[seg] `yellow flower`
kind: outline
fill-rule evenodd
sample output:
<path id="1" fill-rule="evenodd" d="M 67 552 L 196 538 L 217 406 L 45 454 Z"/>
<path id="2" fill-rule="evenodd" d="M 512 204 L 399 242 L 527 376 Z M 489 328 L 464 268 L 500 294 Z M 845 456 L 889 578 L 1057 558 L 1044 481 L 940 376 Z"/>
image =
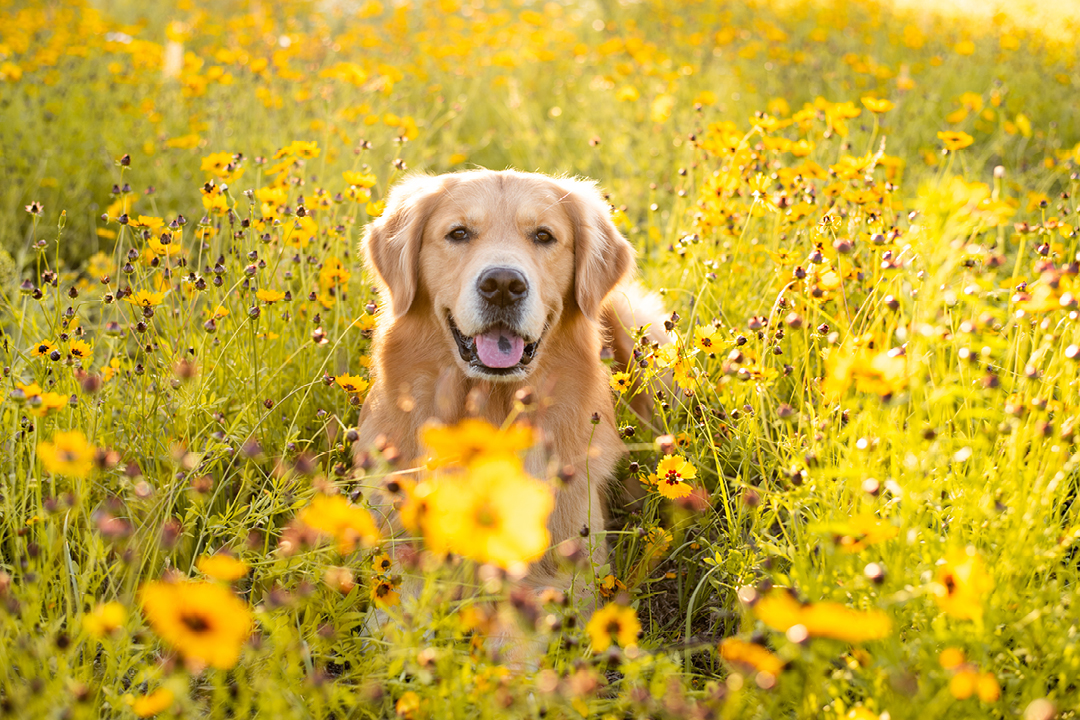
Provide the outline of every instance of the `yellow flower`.
<path id="1" fill-rule="evenodd" d="M 804 139 L 800 139 L 791 145 L 788 149 L 790 153 L 796 157 L 806 157 L 812 152 L 815 146 L 811 141 Z"/>
<path id="2" fill-rule="evenodd" d="M 414 691 L 406 691 L 398 700 L 395 705 L 395 711 L 398 716 L 411 720 L 416 716 L 420 709 L 421 705 L 420 697 Z"/>
<path id="3" fill-rule="evenodd" d="M 111 359 L 109 364 L 102 366 L 101 371 L 103 381 L 107 382 L 113 378 L 120 370 L 120 363 L 119 359 L 115 357 Z"/>
<path id="4" fill-rule="evenodd" d="M 371 193 L 368 189 L 352 185 L 347 190 L 345 194 L 346 197 L 353 202 L 360 204 L 370 202 L 371 198 Z"/>
<path id="5" fill-rule="evenodd" d="M 352 395 L 360 396 L 369 388 L 369 381 L 362 377 L 345 374 L 336 377 L 335 381 L 343 390 Z"/>
<path id="6" fill-rule="evenodd" d="M 31 349 L 31 352 L 38 357 L 48 357 L 52 351 L 56 349 L 56 345 L 50 341 L 44 340 L 34 345 Z"/>
<path id="7" fill-rule="evenodd" d="M 685 481 L 696 477 L 696 470 L 693 466 L 680 456 L 665 455 L 663 459 L 658 463 L 656 474 L 656 484 L 659 492 L 664 498 L 675 499 L 685 497 L 691 493 L 693 487 Z"/>
<path id="8" fill-rule="evenodd" d="M 397 605 L 400 599 L 398 594 L 396 585 L 387 578 L 374 578 L 371 589 L 371 599 L 378 605 L 382 607 Z"/>
<path id="9" fill-rule="evenodd" d="M 983 703 L 997 702 L 1000 698 L 1001 690 L 999 683 L 992 672 L 980 672 L 975 665 L 965 665 L 960 667 L 950 680 L 949 685 L 950 693 L 956 698 L 961 700 L 968 699 L 975 693 Z"/>
<path id="10" fill-rule="evenodd" d="M 41 441 L 38 446 L 38 455 L 46 470 L 51 474 L 79 478 L 86 478 L 93 468 L 94 446 L 89 444 L 80 430 L 56 432 L 51 441 Z M 67 399 L 60 396 L 65 404 Z"/>
<path id="11" fill-rule="evenodd" d="M 68 397 L 59 393 L 53 392 L 44 392 L 37 396 L 41 402 L 35 407 L 31 407 L 33 413 L 39 416 L 44 416 L 51 411 L 60 409 L 68 405 L 69 401 Z"/>
<path id="12" fill-rule="evenodd" d="M 314 219 L 308 214 L 303 217 L 295 218 L 286 234 L 285 241 L 287 245 L 299 249 L 304 249 L 309 245 L 318 232 L 318 225 Z"/>
<path id="13" fill-rule="evenodd" d="M 876 353 L 867 347 L 853 347 L 852 343 L 846 341 L 841 347 L 827 349 L 825 360 L 826 376 L 822 388 L 827 399 L 834 400 L 842 396 L 854 381 L 857 391 L 876 394 L 882 397 L 890 396 L 907 386 L 907 360 L 905 355 L 892 350 Z"/>
<path id="14" fill-rule="evenodd" d="M 695 338 L 694 343 L 696 347 L 707 353 L 713 353 L 717 352 L 720 339 L 720 331 L 711 325 L 702 325 L 695 329 Z"/>
<path id="15" fill-rule="evenodd" d="M 344 180 L 350 185 L 368 189 L 372 187 L 377 183 L 377 179 L 375 175 L 371 173 L 364 173 L 353 171 L 347 171 L 343 173 Z"/>
<path id="16" fill-rule="evenodd" d="M 182 237 L 182 230 L 170 231 L 171 235 L 169 242 L 163 242 L 164 233 L 160 235 L 154 235 L 149 238 L 147 242 L 148 248 L 150 253 L 149 260 L 152 261 L 154 255 L 161 257 L 167 257 L 180 255 L 184 251 L 181 243 Z"/>
<path id="17" fill-rule="evenodd" d="M 264 289 L 260 289 L 255 292 L 257 299 L 267 304 L 272 304 L 283 299 L 285 297 L 285 293 L 276 290 Z"/>
<path id="18" fill-rule="evenodd" d="M 390 556 L 384 552 L 372 558 L 372 564 L 374 572 L 378 575 L 385 575 L 389 574 L 393 566 Z"/>
<path id="19" fill-rule="evenodd" d="M 617 372 L 612 374 L 609 382 L 612 389 L 620 393 L 621 394 L 627 392 L 632 386 L 631 374 L 624 372 Z"/>
<path id="20" fill-rule="evenodd" d="M 432 455 L 428 463 L 429 468 L 441 467 L 449 464 L 468 465 L 482 459 L 512 457 L 533 445 L 533 435 L 531 429 L 523 425 L 515 424 L 504 430 L 500 430 L 484 420 L 468 418 L 453 426 L 447 426 L 430 423 L 421 430 L 422 443 L 431 451 Z"/>
<path id="21" fill-rule="evenodd" d="M 974 142 L 974 138 L 970 135 L 961 131 L 938 131 L 937 136 L 949 151 L 955 151 L 969 146 Z"/>
<path id="22" fill-rule="evenodd" d="M 164 227 L 164 220 L 159 217 L 138 215 L 137 217 L 129 220 L 129 225 L 135 228 L 155 230 Z"/>
<path id="23" fill-rule="evenodd" d="M 943 669 L 954 669 L 964 664 L 965 658 L 963 651 L 957 648 L 945 648 L 939 655 L 939 663 Z"/>
<path id="24" fill-rule="evenodd" d="M 862 611 L 854 610 L 840 604 L 826 602 L 820 603 L 802 604 L 786 591 L 779 589 L 771 592 L 753 606 L 754 614 L 767 625 L 784 633 L 797 625 L 805 628 L 807 636 L 835 639 L 851 643 L 886 638 L 891 630 L 891 621 L 885 613 L 876 610 Z"/>
<path id="25" fill-rule="evenodd" d="M 947 554 L 944 563 L 939 566 L 935 582 L 931 587 L 937 603 L 942 610 L 953 617 L 981 621 L 983 613 L 983 597 L 993 589 L 993 579 L 987 572 L 981 557 L 970 548 L 966 550 L 956 550 Z"/>
<path id="26" fill-rule="evenodd" d="M 896 106 L 890 101 L 886 99 L 878 99 L 870 97 L 864 97 L 860 99 L 862 103 L 871 113 L 879 114 L 887 112 Z"/>
<path id="27" fill-rule="evenodd" d="M 294 141 L 289 145 L 281 149 L 274 155 L 274 159 L 280 159 L 287 156 L 292 156 L 305 159 L 313 159 L 318 157 L 320 153 L 317 143 L 313 141 Z"/>
<path id="28" fill-rule="evenodd" d="M 897 527 L 888 522 L 880 520 L 873 515 L 863 514 L 851 517 L 849 520 L 829 525 L 822 529 L 833 535 L 834 540 L 843 552 L 852 553 L 858 552 L 869 545 L 895 538 L 899 531 Z"/>
<path id="29" fill-rule="evenodd" d="M 985 672 L 980 674 L 976 682 L 976 691 L 981 701 L 987 703 L 995 702 L 1000 699 L 1001 691 L 1000 685 L 992 672 Z"/>
<path id="30" fill-rule="evenodd" d="M 612 574 L 609 574 L 599 580 L 598 588 L 601 596 L 605 598 L 611 598 L 619 591 L 626 590 L 626 585 Z"/>
<path id="31" fill-rule="evenodd" d="M 880 198 L 877 192 L 871 189 L 853 190 L 850 189 L 843 192 L 843 197 L 853 204 L 860 205 L 877 202 Z"/>
<path id="32" fill-rule="evenodd" d="M 243 578 L 249 571 L 249 566 L 244 562 L 226 553 L 216 553 L 218 554 L 200 556 L 196 562 L 197 569 L 204 574 L 214 579 L 229 582 Z"/>
<path id="33" fill-rule="evenodd" d="M 978 673 L 971 666 L 967 666 L 958 672 L 950 679 L 949 686 L 950 693 L 956 698 L 962 700 L 969 698 L 975 691 L 978 678 Z"/>
<path id="34" fill-rule="evenodd" d="M 288 190 L 286 187 L 274 186 L 258 188 L 255 192 L 256 198 L 262 203 L 273 206 L 281 206 L 286 204 L 288 200 Z"/>
<path id="35" fill-rule="evenodd" d="M 97 639 L 114 633 L 122 627 L 126 621 L 127 612 L 124 606 L 117 602 L 100 603 L 89 613 L 83 617 L 83 626 L 87 633 Z"/>
<path id="36" fill-rule="evenodd" d="M 752 642 L 747 642 L 735 637 L 729 637 L 722 641 L 720 645 L 721 656 L 730 663 L 749 667 L 759 672 L 766 673 L 774 677 L 778 676 L 784 667 L 784 661 L 760 644 Z"/>
<path id="37" fill-rule="evenodd" d="M 658 366 L 669 369 L 675 382 L 684 388 L 693 386 L 692 367 L 686 356 L 683 355 L 676 342 L 663 346 L 655 353 L 655 360 Z"/>
<path id="38" fill-rule="evenodd" d="M 132 703 L 132 711 L 138 717 L 143 718 L 155 716 L 168 709 L 173 703 L 175 699 L 174 693 L 170 690 L 166 688 L 160 688 L 151 693 L 135 698 Z"/>
<path id="39" fill-rule="evenodd" d="M 332 256 L 328 257 L 319 271 L 319 283 L 321 288 L 325 289 L 334 288 L 346 284 L 350 279 L 352 274 L 345 267 L 339 258 Z"/>
<path id="40" fill-rule="evenodd" d="M 244 168 L 240 166 L 236 156 L 226 152 L 218 152 L 207 156 L 202 159 L 200 167 L 202 171 L 211 173 L 223 182 L 231 183 L 239 179 L 244 173 Z"/>
<path id="41" fill-rule="evenodd" d="M 201 141 L 199 134 L 189 134 L 172 138 L 166 141 L 166 146 L 170 148 L 187 149 L 191 149 L 198 146 Z"/>
<path id="42" fill-rule="evenodd" d="M 624 648 L 636 645 L 638 636 L 641 631 L 641 626 L 633 608 L 616 603 L 610 603 L 595 612 L 585 628 L 590 638 L 594 652 L 600 653 L 605 651 L 615 642 Z"/>
<path id="43" fill-rule="evenodd" d="M 15 383 L 16 387 L 22 390 L 27 398 L 38 397 L 42 395 L 42 389 L 38 383 L 33 382 L 26 384 L 16 381 Z"/>
<path id="44" fill-rule="evenodd" d="M 355 578 L 352 571 L 346 567 L 334 566 L 330 566 L 325 570 L 323 578 L 324 582 L 328 587 L 342 595 L 348 595 L 356 586 Z"/>
<path id="45" fill-rule="evenodd" d="M 125 301 L 131 304 L 141 307 L 154 307 L 160 305 L 167 293 L 163 291 L 161 292 L 151 292 L 144 290 L 139 290 L 125 297 Z"/>
<path id="46" fill-rule="evenodd" d="M 475 462 L 465 474 L 450 473 L 436 480 L 425 499 L 428 510 L 420 519 L 425 538 L 430 548 L 437 553 L 455 553 L 482 563 L 492 563 L 507 569 L 519 569 L 522 565 L 537 560 L 548 548 L 550 541 L 546 523 L 554 504 L 552 492 L 546 485 L 526 474 L 516 459 L 502 457 Z"/>
<path id="47" fill-rule="evenodd" d="M 848 720 L 880 720 L 881 716 L 871 711 L 864 707 L 860 706 L 851 709 L 845 717 Z"/>
<path id="48" fill-rule="evenodd" d="M 144 615 L 156 634 L 187 660 L 221 669 L 231 669 L 238 661 L 242 647 L 251 633 L 253 621 L 249 606 L 224 586 L 206 582 L 181 581 L 175 582 L 152 581 L 142 585 L 138 593 Z"/>
<path id="49" fill-rule="evenodd" d="M 69 352 L 74 358 L 85 359 L 89 358 L 92 352 L 92 346 L 85 341 L 77 339 L 71 341 L 69 347 Z"/>
<path id="50" fill-rule="evenodd" d="M 360 542 L 368 547 L 378 542 L 380 535 L 373 519 L 368 511 L 351 503 L 343 495 L 327 495 L 319 493 L 313 497 L 311 503 L 298 514 L 299 522 L 317 532 L 336 539 L 340 554 L 346 554 L 352 552 Z"/>

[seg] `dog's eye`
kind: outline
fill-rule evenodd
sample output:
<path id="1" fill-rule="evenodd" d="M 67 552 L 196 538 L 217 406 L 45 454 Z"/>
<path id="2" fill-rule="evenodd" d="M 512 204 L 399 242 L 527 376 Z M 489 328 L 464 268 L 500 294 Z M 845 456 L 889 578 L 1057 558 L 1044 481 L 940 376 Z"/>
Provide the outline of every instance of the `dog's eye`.
<path id="1" fill-rule="evenodd" d="M 454 229 L 449 233 L 447 234 L 446 239 L 455 242 L 463 242 L 469 240 L 469 233 L 467 229 L 459 227 Z"/>
<path id="2" fill-rule="evenodd" d="M 553 243 L 557 240 L 552 233 L 545 229 L 540 229 L 536 231 L 534 238 L 538 244 L 546 245 Z"/>

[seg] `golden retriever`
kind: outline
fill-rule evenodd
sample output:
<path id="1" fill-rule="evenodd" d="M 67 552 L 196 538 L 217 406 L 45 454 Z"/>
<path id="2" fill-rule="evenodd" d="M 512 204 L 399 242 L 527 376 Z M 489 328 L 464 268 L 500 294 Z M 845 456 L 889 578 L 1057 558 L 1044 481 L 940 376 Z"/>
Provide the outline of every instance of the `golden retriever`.
<path id="1" fill-rule="evenodd" d="M 592 182 L 513 171 L 477 170 L 436 176 L 412 175 L 390 191 L 382 216 L 370 224 L 362 245 L 367 262 L 379 281 L 382 298 L 373 345 L 372 384 L 360 416 L 358 448 L 370 448 L 381 436 L 407 465 L 421 456 L 417 433 L 431 419 L 450 424 L 474 414 L 500 427 L 513 411 L 523 389 L 534 397 L 530 419 L 541 440 L 526 457 L 526 469 L 537 478 L 550 479 L 559 469 L 568 481 L 555 483 L 555 506 L 548 523 L 553 544 L 590 534 L 594 562 L 604 563 L 604 491 L 624 450 L 615 420 L 609 370 L 600 357 L 603 345 L 610 342 L 617 362 L 630 363 L 633 341 L 626 329 L 649 324 L 650 339 L 667 342 L 660 303 L 629 280 L 635 263 L 632 247 L 613 225 L 608 204 Z M 555 581 L 555 561 L 549 557 L 533 565 L 526 582 L 537 587 Z"/>

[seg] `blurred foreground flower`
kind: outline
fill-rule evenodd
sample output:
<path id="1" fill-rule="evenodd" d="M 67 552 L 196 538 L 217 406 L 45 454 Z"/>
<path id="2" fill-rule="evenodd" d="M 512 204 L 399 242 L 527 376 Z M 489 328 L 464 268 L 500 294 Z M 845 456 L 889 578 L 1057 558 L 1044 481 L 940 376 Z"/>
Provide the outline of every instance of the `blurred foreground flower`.
<path id="1" fill-rule="evenodd" d="M 89 613 L 83 617 L 83 627 L 93 638 L 100 638 L 114 633 L 124 625 L 127 617 L 127 612 L 123 605 L 117 602 L 100 603 Z"/>
<path id="2" fill-rule="evenodd" d="M 894 525 L 869 514 L 861 514 L 852 517 L 847 521 L 829 524 L 822 527 L 820 531 L 829 533 L 841 551 L 848 553 L 856 553 L 871 545 L 891 539 L 898 535 L 899 529 Z"/>
<path id="3" fill-rule="evenodd" d="M 950 551 L 936 573 L 936 582 L 931 586 L 931 590 L 939 607 L 948 614 L 959 619 L 968 619 L 980 622 L 982 618 L 984 598 L 993 588 L 993 580 L 986 570 L 981 557 L 971 548 Z"/>
<path id="4" fill-rule="evenodd" d="M 802 604 L 787 591 L 777 588 L 761 599 L 752 607 L 755 616 L 773 629 L 788 633 L 796 639 L 811 637 L 829 638 L 854 643 L 885 638 L 891 632 L 891 621 L 885 613 L 876 610 L 862 611 L 854 610 L 840 604 L 827 602 Z"/>
<path id="5" fill-rule="evenodd" d="M 246 563 L 225 553 L 218 553 L 213 555 L 205 555 L 198 558 L 196 562 L 196 566 L 200 572 L 214 579 L 229 582 L 242 578 L 249 572 L 250 568 Z"/>
<path id="6" fill-rule="evenodd" d="M 516 423 L 502 431 L 484 420 L 468 418 L 453 426 L 430 424 L 421 431 L 423 444 L 433 453 L 427 464 L 430 470 L 452 464 L 469 466 L 478 460 L 497 458 L 516 458 L 516 454 L 529 448 L 534 440 L 531 428 Z"/>
<path id="7" fill-rule="evenodd" d="M 314 497 L 309 505 L 300 512 L 297 518 L 301 524 L 319 533 L 336 539 L 340 554 L 352 553 L 358 542 L 370 547 L 379 541 L 380 535 L 377 526 L 368 511 L 351 503 L 344 496 L 319 494 Z"/>
<path id="8" fill-rule="evenodd" d="M 745 641 L 735 637 L 730 637 L 723 640 L 720 645 L 721 656 L 730 663 L 751 668 L 760 673 L 765 673 L 773 678 L 777 677 L 783 669 L 785 662 L 761 644 Z"/>
<path id="9" fill-rule="evenodd" d="M 822 385 L 822 391 L 829 401 L 840 399 L 853 382 L 858 391 L 888 397 L 906 388 L 908 368 L 905 354 L 892 350 L 877 353 L 865 346 L 858 346 L 845 342 L 841 347 L 828 349 L 825 354 L 825 380 Z"/>
<path id="10" fill-rule="evenodd" d="M 38 455 L 45 468 L 50 474 L 78 478 L 86 478 L 92 470 L 95 447 L 87 442 L 85 435 L 78 430 L 56 432 L 51 441 L 41 441 L 38 446 Z"/>
<path id="11" fill-rule="evenodd" d="M 145 616 L 155 633 L 187 660 L 221 669 L 230 669 L 238 662 L 242 647 L 251 633 L 253 624 L 252 614 L 246 603 L 225 587 L 217 584 L 184 580 L 176 582 L 154 581 L 146 583 L 140 588 L 139 597 Z"/>
<path id="12" fill-rule="evenodd" d="M 633 608 L 616 603 L 610 603 L 594 613 L 586 627 L 586 631 L 590 638 L 594 652 L 599 653 L 606 651 L 612 644 L 616 643 L 624 648 L 636 645 L 638 636 L 641 631 L 641 626 Z"/>
<path id="13" fill-rule="evenodd" d="M 138 717 L 143 718 L 155 716 L 167 710 L 173 703 L 175 699 L 174 693 L 170 690 L 166 688 L 159 688 L 151 693 L 137 697 L 132 702 L 132 711 Z"/>
<path id="14" fill-rule="evenodd" d="M 423 499 L 428 509 L 419 519 L 428 547 L 436 553 L 455 553 L 482 563 L 493 563 L 505 569 L 521 569 L 523 565 L 536 560 L 548 549 L 550 539 L 546 523 L 554 504 L 551 490 L 544 484 L 525 473 L 517 459 L 499 458 L 480 462 L 462 473 L 448 472 L 430 483 L 430 491 Z"/>

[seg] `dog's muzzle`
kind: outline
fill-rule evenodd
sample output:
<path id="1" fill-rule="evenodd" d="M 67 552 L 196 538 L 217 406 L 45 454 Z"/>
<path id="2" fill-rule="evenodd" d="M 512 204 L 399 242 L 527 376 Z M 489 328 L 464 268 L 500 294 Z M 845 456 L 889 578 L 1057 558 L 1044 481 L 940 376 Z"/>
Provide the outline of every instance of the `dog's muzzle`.
<path id="1" fill-rule="evenodd" d="M 463 334 L 456 325 L 452 316 L 448 316 L 449 327 L 456 342 L 460 357 L 473 368 L 489 375 L 510 375 L 518 373 L 531 363 L 542 338 L 528 343 L 513 330 L 502 324 L 492 325 L 482 332 L 470 337 Z"/>

